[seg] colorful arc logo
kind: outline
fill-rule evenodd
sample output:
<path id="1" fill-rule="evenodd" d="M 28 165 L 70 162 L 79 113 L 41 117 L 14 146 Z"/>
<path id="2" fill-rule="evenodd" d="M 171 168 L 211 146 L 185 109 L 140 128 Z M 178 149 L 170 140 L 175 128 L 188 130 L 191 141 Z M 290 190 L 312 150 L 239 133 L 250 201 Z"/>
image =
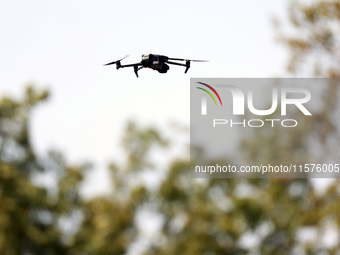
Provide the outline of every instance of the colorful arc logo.
<path id="1" fill-rule="evenodd" d="M 196 82 L 207 87 L 212 91 L 214 92 L 214 93 L 218 98 L 220 102 L 220 103 L 222 107 L 222 102 L 219 95 L 215 89 L 211 86 L 207 84 L 200 82 Z M 199 87 L 197 87 L 197 88 L 202 90 L 206 92 L 206 93 L 210 95 L 213 100 L 215 104 L 216 105 L 217 105 L 216 101 L 212 94 L 207 90 L 203 88 Z"/>

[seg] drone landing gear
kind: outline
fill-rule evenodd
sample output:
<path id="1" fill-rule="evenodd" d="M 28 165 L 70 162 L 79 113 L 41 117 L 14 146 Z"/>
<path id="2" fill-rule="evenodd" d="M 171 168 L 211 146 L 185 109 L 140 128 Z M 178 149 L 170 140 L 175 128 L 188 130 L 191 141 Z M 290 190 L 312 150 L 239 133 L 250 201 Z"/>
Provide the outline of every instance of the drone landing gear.
<path id="1" fill-rule="evenodd" d="M 190 60 L 187 60 L 186 63 L 185 67 L 186 65 L 185 73 L 187 73 L 188 69 L 189 71 L 190 65 Z"/>
<path id="2" fill-rule="evenodd" d="M 138 68 L 138 65 L 134 65 L 134 72 L 136 75 L 138 79 L 139 75 L 138 77 L 138 71 L 144 67 L 142 66 Z"/>
<path id="3" fill-rule="evenodd" d="M 121 65 L 120 60 L 116 62 L 116 68 L 117 70 L 122 67 L 121 66 Z"/>

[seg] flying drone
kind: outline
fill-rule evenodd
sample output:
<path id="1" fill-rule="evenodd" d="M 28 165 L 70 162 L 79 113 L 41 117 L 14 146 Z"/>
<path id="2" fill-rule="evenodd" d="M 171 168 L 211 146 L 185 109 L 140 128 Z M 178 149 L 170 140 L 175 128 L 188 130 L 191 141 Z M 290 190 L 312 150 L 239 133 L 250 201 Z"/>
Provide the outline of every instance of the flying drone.
<path id="1" fill-rule="evenodd" d="M 205 60 L 194 60 L 175 58 L 170 58 L 166 56 L 162 55 L 150 54 L 143 54 L 141 62 L 132 64 L 123 65 L 122 66 L 121 61 L 127 57 L 128 57 L 128 55 L 121 59 L 116 61 L 105 64 L 105 65 L 109 65 L 116 64 L 116 69 L 128 67 L 133 67 L 136 75 L 138 78 L 138 71 L 143 68 L 150 68 L 159 72 L 160 73 L 167 73 L 167 72 L 170 68 L 168 64 L 169 64 L 187 67 L 186 68 L 184 73 L 188 73 L 187 72 L 190 67 L 190 63 L 193 62 L 208 62 Z M 174 61 L 185 61 L 185 63 L 173 62 Z"/>

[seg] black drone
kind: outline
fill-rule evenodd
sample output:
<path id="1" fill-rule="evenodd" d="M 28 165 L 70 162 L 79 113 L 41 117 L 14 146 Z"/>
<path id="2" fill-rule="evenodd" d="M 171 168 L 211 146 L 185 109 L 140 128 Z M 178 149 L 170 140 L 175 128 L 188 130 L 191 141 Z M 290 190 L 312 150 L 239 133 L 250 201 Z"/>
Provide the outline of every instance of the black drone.
<path id="1" fill-rule="evenodd" d="M 142 59 L 141 62 L 132 64 L 124 65 L 121 64 L 121 61 L 127 57 L 128 57 L 128 55 L 121 59 L 116 61 L 105 64 L 105 65 L 109 65 L 116 64 L 116 69 L 127 67 L 133 67 L 136 75 L 138 78 L 138 71 L 143 68 L 150 68 L 154 70 L 156 70 L 160 73 L 167 73 L 167 71 L 171 68 L 166 64 L 170 64 L 182 66 L 186 67 L 185 72 L 186 74 L 190 67 L 190 63 L 191 61 L 196 62 L 208 62 L 205 60 L 193 60 L 174 58 L 170 58 L 166 56 L 162 55 L 150 54 L 146 54 L 148 55 L 142 55 Z M 185 64 L 171 61 L 169 60 L 180 61 L 185 61 Z"/>

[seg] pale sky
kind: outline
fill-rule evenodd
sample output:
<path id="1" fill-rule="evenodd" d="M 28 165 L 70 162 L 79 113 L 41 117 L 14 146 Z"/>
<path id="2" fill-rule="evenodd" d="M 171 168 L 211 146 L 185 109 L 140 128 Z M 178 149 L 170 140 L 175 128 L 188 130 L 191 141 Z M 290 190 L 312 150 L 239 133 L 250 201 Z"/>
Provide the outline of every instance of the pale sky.
<path id="1" fill-rule="evenodd" d="M 32 83 L 41 88 L 48 88 L 51 93 L 50 99 L 33 112 L 31 127 L 34 147 L 39 154 L 51 148 L 57 149 L 64 153 L 70 162 L 80 162 L 83 158 L 102 165 L 119 150 L 119 138 L 127 119 L 135 119 L 143 125 L 154 124 L 165 128 L 170 121 L 176 121 L 189 126 L 190 110 L 189 82 L 191 77 L 265 77 L 282 76 L 284 71 L 286 51 L 274 41 L 274 33 L 271 23 L 271 17 L 285 18 L 288 2 L 283 0 L 237 1 L 218 0 L 206 1 L 183 0 L 167 1 L 114 1 L 110 0 L 92 1 L 46 1 L 38 0 L 26 1 L 2 1 L 0 12 L 0 49 L 1 53 L 0 68 L 0 96 L 7 94 L 18 96 L 22 95 L 26 84 Z M 211 60 L 207 63 L 193 63 L 188 73 L 184 75 L 184 68 L 171 65 L 168 74 L 160 74 L 150 69 L 143 69 L 139 71 L 140 78 L 136 78 L 131 67 L 116 71 L 115 66 L 103 66 L 103 64 L 119 59 L 128 54 L 132 55 L 121 63 L 125 64 L 139 62 L 142 53 L 155 53 L 178 58 Z"/>

